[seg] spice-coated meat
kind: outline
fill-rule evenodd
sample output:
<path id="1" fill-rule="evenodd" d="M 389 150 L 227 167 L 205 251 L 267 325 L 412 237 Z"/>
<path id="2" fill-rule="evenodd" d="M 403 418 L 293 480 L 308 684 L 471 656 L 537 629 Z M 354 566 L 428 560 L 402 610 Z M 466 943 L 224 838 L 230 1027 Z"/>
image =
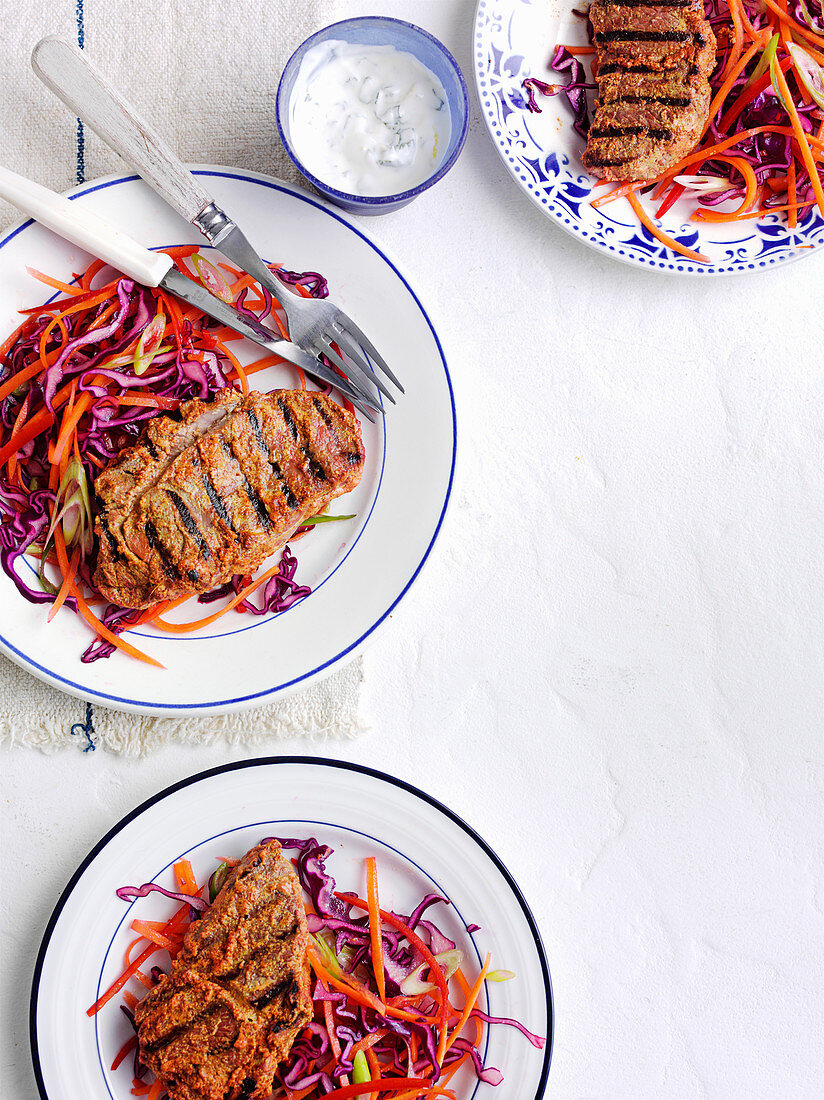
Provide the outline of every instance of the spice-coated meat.
<path id="1" fill-rule="evenodd" d="M 284 390 L 243 395 L 225 388 L 209 404 L 196 399 L 182 404 L 177 415 L 152 417 L 141 440 L 95 480 L 96 530 L 100 546 L 94 583 L 109 600 L 123 607 L 141 608 L 185 594 L 208 592 L 238 575 L 251 575 L 265 559 L 282 547 L 301 524 L 359 483 L 365 455 L 358 423 L 353 415 L 319 392 Z"/>
<path id="2" fill-rule="evenodd" d="M 715 65 L 715 37 L 704 15 L 703 0 L 594 0 L 589 12 L 596 49 L 596 78 L 598 90 L 583 163 L 594 175 L 613 180 L 653 179 L 684 157 L 698 142 L 708 117 L 711 95 L 708 78 Z"/>
<path id="3" fill-rule="evenodd" d="M 252 849 L 230 874 L 213 904 L 190 928 L 168 976 L 163 976 L 135 1010 L 141 1061 L 161 1079 L 172 1100 L 253 1100 L 270 1095 L 276 1069 L 288 1056 L 297 1035 L 312 1018 L 309 969 L 306 957 L 307 931 L 301 888 L 291 863 L 283 857 L 280 845 L 275 839 Z"/>

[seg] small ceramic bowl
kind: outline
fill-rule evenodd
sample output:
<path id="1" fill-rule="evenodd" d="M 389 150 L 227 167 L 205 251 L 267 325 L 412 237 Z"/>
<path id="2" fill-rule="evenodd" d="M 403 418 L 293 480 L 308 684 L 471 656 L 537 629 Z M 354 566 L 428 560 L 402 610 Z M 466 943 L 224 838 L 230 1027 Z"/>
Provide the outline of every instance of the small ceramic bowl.
<path id="1" fill-rule="evenodd" d="M 403 207 L 442 178 L 454 164 L 465 142 L 469 115 L 467 88 L 459 66 L 452 55 L 439 40 L 421 28 L 404 21 L 387 17 L 359 17 L 335 23 L 310 36 L 295 52 L 285 66 L 279 84 L 276 101 L 276 115 L 279 135 L 289 157 L 304 176 L 321 194 L 348 212 L 363 215 L 383 214 Z M 445 91 L 451 118 L 451 134 L 446 153 L 435 172 L 415 187 L 397 194 L 384 196 L 360 196 L 339 191 L 320 180 L 305 168 L 291 141 L 289 123 L 289 110 L 291 97 L 302 60 L 307 50 L 328 40 L 338 40 L 367 45 L 389 45 L 400 51 L 411 53 L 439 79 Z"/>

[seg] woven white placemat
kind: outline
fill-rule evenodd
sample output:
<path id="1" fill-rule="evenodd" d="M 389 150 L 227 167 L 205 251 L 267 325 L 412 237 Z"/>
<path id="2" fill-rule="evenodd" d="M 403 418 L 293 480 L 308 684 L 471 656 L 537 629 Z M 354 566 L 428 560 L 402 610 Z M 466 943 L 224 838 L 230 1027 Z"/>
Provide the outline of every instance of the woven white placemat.
<path id="1" fill-rule="evenodd" d="M 230 5 L 205 4 L 191 0 L 145 0 L 129 5 L 117 0 L 32 0 L 3 14 L 4 54 L 11 62 L 0 71 L 0 131 L 4 136 L 3 161 L 15 170 L 57 190 L 127 167 L 97 136 L 78 124 L 32 72 L 29 60 L 32 47 L 43 35 L 56 33 L 79 43 L 186 161 L 232 164 L 299 182 L 299 177 L 279 143 L 274 118 L 274 98 L 281 69 L 295 47 L 312 32 L 342 16 L 336 0 L 236 0 Z M 364 728 L 360 713 L 361 659 L 314 687 L 276 703 L 241 714 L 193 719 L 148 718 L 88 705 L 41 683 L 0 655 L 0 741 L 52 750 L 66 745 L 99 746 L 118 752 L 141 754 L 170 742 L 197 743 L 223 738 L 232 743 L 254 744 L 286 736 L 353 737 Z M 18 218 L 15 210 L 0 202 L 0 230 Z"/>

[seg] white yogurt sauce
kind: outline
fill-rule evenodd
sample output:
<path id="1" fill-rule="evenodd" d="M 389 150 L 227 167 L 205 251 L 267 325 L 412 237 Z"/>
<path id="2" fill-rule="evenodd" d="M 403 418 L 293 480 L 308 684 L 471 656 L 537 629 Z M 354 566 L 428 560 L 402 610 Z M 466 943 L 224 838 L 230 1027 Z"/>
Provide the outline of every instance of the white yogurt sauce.
<path id="1" fill-rule="evenodd" d="M 411 54 L 386 46 L 364 45 L 331 40 L 312 47 L 303 57 L 290 102 L 290 139 L 296 153 L 308 171 L 324 183 L 346 193 L 364 196 L 389 196 L 414 188 L 434 173 L 442 161 L 451 136 L 451 118 L 443 86 L 434 74 Z"/>

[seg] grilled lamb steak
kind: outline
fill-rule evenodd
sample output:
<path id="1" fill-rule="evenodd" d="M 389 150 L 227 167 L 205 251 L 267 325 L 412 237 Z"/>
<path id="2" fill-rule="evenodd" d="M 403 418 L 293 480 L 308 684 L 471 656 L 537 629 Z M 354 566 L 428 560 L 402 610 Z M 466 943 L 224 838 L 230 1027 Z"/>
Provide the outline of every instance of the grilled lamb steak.
<path id="1" fill-rule="evenodd" d="M 589 11 L 596 48 L 598 93 L 583 162 L 593 174 L 609 180 L 653 179 L 676 163 L 695 146 L 707 121 L 711 97 L 708 78 L 715 65 L 715 37 L 705 17 L 702 0 L 594 0 Z"/>
<path id="2" fill-rule="evenodd" d="M 286 1059 L 298 1034 L 312 1018 L 309 969 L 306 958 L 307 932 L 301 887 L 291 864 L 283 855 L 280 844 L 274 839 L 251 849 L 232 872 L 211 907 L 191 926 L 168 976 L 162 977 L 135 1010 L 141 1061 L 160 1078 L 173 1100 L 249 1100 L 270 1095 L 276 1068 Z"/>
<path id="3" fill-rule="evenodd" d="M 177 415 L 158 416 L 149 421 L 142 439 L 95 481 L 96 531 L 100 546 L 94 583 L 109 600 L 123 607 L 143 608 L 183 594 L 208 592 L 236 575 L 250 575 L 287 540 L 302 523 L 359 483 L 363 467 L 364 450 L 356 417 L 319 392 L 282 390 L 266 395 L 223 389 L 208 404 L 196 399 L 182 404 Z"/>

